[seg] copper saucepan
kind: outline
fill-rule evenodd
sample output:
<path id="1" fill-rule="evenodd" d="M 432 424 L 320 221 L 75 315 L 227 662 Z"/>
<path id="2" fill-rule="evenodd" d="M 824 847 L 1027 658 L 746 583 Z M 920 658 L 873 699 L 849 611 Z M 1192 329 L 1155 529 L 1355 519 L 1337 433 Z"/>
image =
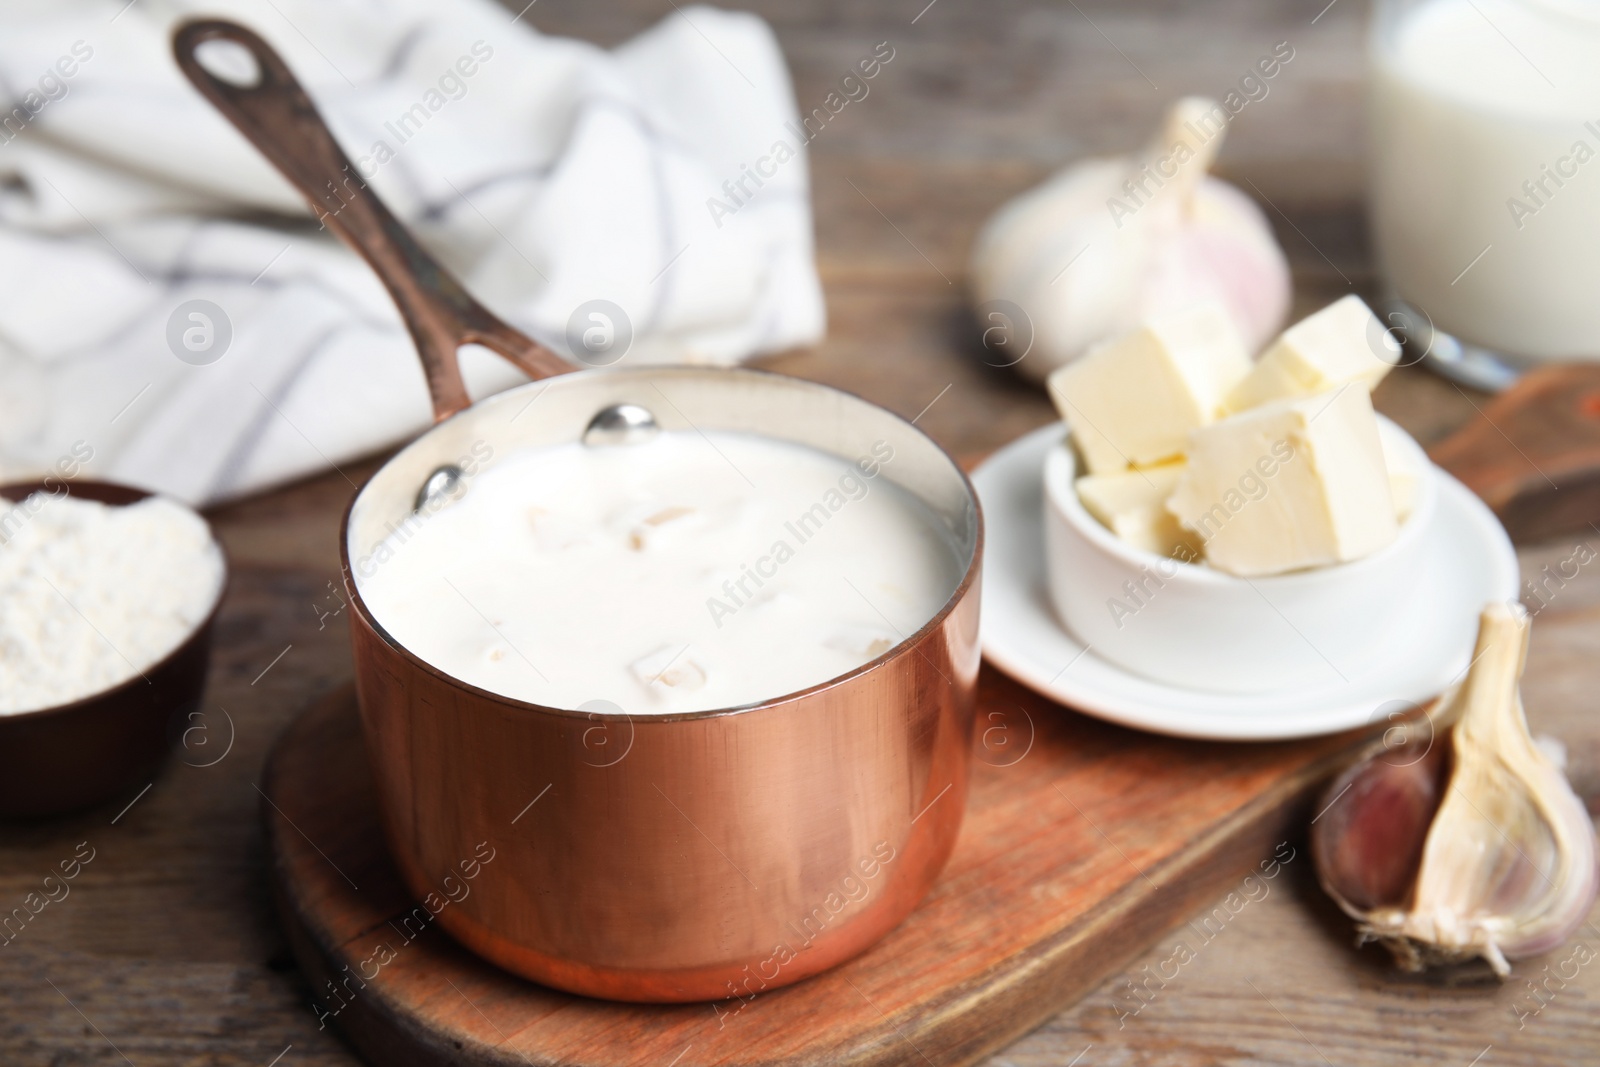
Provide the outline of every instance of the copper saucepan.
<path id="1" fill-rule="evenodd" d="M 430 257 L 366 187 L 281 59 L 256 34 L 229 22 L 199 19 L 177 29 L 173 48 L 184 73 L 307 197 L 318 216 L 371 263 L 398 305 L 424 364 L 437 422 L 379 469 L 355 496 L 345 517 L 342 548 L 362 719 L 392 854 L 419 907 L 471 949 L 508 970 L 572 992 L 613 999 L 668 1002 L 747 996 L 804 978 L 860 953 L 898 924 L 926 893 L 954 846 L 966 798 L 974 718 L 982 519 L 973 489 L 951 458 L 906 420 L 854 396 L 803 380 L 753 370 L 670 367 L 574 369 L 563 358 L 496 319 Z M 649 407 L 664 428 L 746 431 L 799 442 L 854 461 L 885 440 L 896 452 L 883 474 L 921 499 L 946 528 L 966 568 L 957 588 L 934 618 L 876 660 L 821 685 L 744 707 L 683 714 L 639 716 L 549 708 L 500 696 L 448 676 L 400 646 L 368 612 L 356 576 L 379 542 L 414 514 L 420 486 L 483 441 L 496 453 L 578 439 L 599 410 L 625 401 Z M 481 342 L 539 380 L 470 404 L 456 363 L 458 347 Z M 253 53 L 260 77 L 244 87 L 213 75 L 195 59 L 195 48 L 212 39 L 236 42 Z"/>

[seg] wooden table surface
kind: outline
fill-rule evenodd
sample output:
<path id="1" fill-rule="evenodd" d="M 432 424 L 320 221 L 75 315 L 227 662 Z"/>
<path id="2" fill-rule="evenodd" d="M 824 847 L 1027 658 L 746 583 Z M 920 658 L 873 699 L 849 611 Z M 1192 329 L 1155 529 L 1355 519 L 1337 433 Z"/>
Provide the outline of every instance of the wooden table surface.
<path id="1" fill-rule="evenodd" d="M 1258 55 L 1287 40 L 1296 57 L 1230 131 L 1221 170 L 1258 186 L 1296 271 L 1298 313 L 1374 283 L 1360 214 L 1362 41 L 1367 6 L 1355 0 L 1215 0 L 1208 2 L 965 0 L 791 0 L 753 4 L 775 27 L 791 62 L 802 109 L 809 111 L 856 60 L 887 39 L 897 51 L 864 100 L 852 104 L 813 142 L 812 179 L 830 335 L 817 349 L 773 359 L 770 366 L 851 389 L 910 416 L 931 405 L 918 423 L 958 455 L 987 452 L 1053 416 L 1041 392 L 981 363 L 963 293 L 964 260 L 976 229 L 996 205 L 1079 153 L 1124 149 L 1142 140 L 1167 100 L 1183 91 L 1222 95 Z M 219 511 L 214 518 L 235 564 L 202 732 L 196 732 L 148 792 L 66 820 L 0 827 L 0 907 L 8 911 L 84 841 L 94 854 L 67 898 L 48 907 L 0 952 L 0 1064 L 62 1066 L 84 1064 L 331 1065 L 355 1062 L 337 1036 L 320 1031 L 267 899 L 256 785 L 271 739 L 308 700 L 351 676 L 334 537 L 351 484 L 336 473 Z M 1172 953 L 1166 943 L 991 1062 L 996 1065 L 1225 1064 L 1570 1064 L 1600 1062 L 1600 1022 L 1589 1001 L 1600 989 L 1600 965 L 1546 984 L 1541 1011 L 1528 986 L 1570 957 L 1573 946 L 1521 966 L 1505 986 L 1396 977 L 1378 949 L 1352 950 L 1348 923 L 1319 895 L 1303 858 L 1167 983 L 1136 999 L 1130 986 Z M 1538 614 L 1524 694 L 1535 727 L 1558 735 L 1587 716 L 1600 672 L 1591 652 L 1600 638 L 1600 575 L 1585 571 Z M 524 16 L 544 31 L 616 43 L 673 10 L 672 0 L 541 0 Z M 1399 371 L 1379 390 L 1379 406 L 1427 442 L 1478 416 L 1468 395 L 1419 371 Z M 1524 550 L 1525 574 L 1571 555 L 1573 541 Z M 1593 921 L 1580 935 L 1594 960 L 1600 929 Z M 1592 769 L 1600 752 L 1573 753 Z M 371 463 L 344 468 L 358 482 Z"/>

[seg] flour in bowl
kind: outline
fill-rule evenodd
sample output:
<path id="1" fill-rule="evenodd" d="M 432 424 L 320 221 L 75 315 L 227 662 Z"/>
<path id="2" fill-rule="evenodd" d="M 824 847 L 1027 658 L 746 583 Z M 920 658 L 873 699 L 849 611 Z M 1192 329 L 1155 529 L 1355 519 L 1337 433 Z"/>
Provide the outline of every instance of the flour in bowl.
<path id="1" fill-rule="evenodd" d="M 128 506 L 112 506 L 60 494 L 38 493 L 16 504 L 0 500 L 0 714 L 16 714 L 76 701 L 135 678 L 176 649 L 208 616 L 219 594 L 225 572 L 222 555 L 203 519 L 181 504 L 153 497 Z"/>

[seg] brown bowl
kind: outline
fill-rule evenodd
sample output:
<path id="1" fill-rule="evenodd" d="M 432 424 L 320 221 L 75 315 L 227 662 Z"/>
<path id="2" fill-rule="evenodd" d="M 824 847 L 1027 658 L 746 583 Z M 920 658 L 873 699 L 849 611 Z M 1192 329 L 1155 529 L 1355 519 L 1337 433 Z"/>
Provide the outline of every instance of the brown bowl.
<path id="1" fill-rule="evenodd" d="M 0 714 L 0 818 L 27 818 L 54 815 L 85 808 L 109 800 L 138 783 L 152 779 L 193 711 L 198 708 L 207 677 L 213 624 L 226 587 L 226 559 L 224 555 L 224 583 L 207 618 L 174 651 L 139 675 L 111 688 L 67 704 L 16 714 Z M 107 482 L 53 479 L 41 482 L 0 485 L 0 498 L 16 502 L 35 492 L 64 494 L 121 507 L 152 496 L 148 492 Z"/>

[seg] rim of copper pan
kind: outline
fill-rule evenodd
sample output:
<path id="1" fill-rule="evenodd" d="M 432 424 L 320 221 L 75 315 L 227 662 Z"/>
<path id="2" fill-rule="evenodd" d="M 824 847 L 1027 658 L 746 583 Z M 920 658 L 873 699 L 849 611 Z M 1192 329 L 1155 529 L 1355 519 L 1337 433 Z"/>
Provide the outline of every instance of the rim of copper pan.
<path id="1" fill-rule="evenodd" d="M 681 367 L 665 366 L 627 368 L 625 374 L 677 370 L 745 374 L 794 382 L 848 396 L 885 414 L 928 442 L 950 463 L 973 505 L 975 530 L 972 555 L 956 588 L 925 624 L 878 656 L 846 672 L 806 688 L 743 705 L 672 713 L 637 713 L 559 708 L 518 699 L 484 689 L 431 665 L 395 639 L 369 611 L 353 578 L 349 557 L 348 527 L 354 506 L 367 486 L 388 465 L 388 460 L 364 479 L 346 506 L 339 533 L 341 568 L 352 606 L 374 633 L 412 666 L 481 698 L 512 710 L 541 713 L 589 721 L 602 720 L 672 723 L 750 713 L 783 705 L 829 690 L 881 667 L 897 657 L 915 652 L 915 647 L 938 630 L 975 584 L 982 564 L 986 530 L 981 502 L 965 471 L 943 446 L 904 417 L 849 390 L 799 377 L 754 367 Z M 440 426 L 472 414 L 482 400 L 434 424 L 401 447 L 408 447 Z M 531 381 L 497 393 L 496 397 L 537 385 L 554 383 L 558 378 Z M 619 373 L 609 368 L 592 368 L 572 373 L 597 375 Z"/>

